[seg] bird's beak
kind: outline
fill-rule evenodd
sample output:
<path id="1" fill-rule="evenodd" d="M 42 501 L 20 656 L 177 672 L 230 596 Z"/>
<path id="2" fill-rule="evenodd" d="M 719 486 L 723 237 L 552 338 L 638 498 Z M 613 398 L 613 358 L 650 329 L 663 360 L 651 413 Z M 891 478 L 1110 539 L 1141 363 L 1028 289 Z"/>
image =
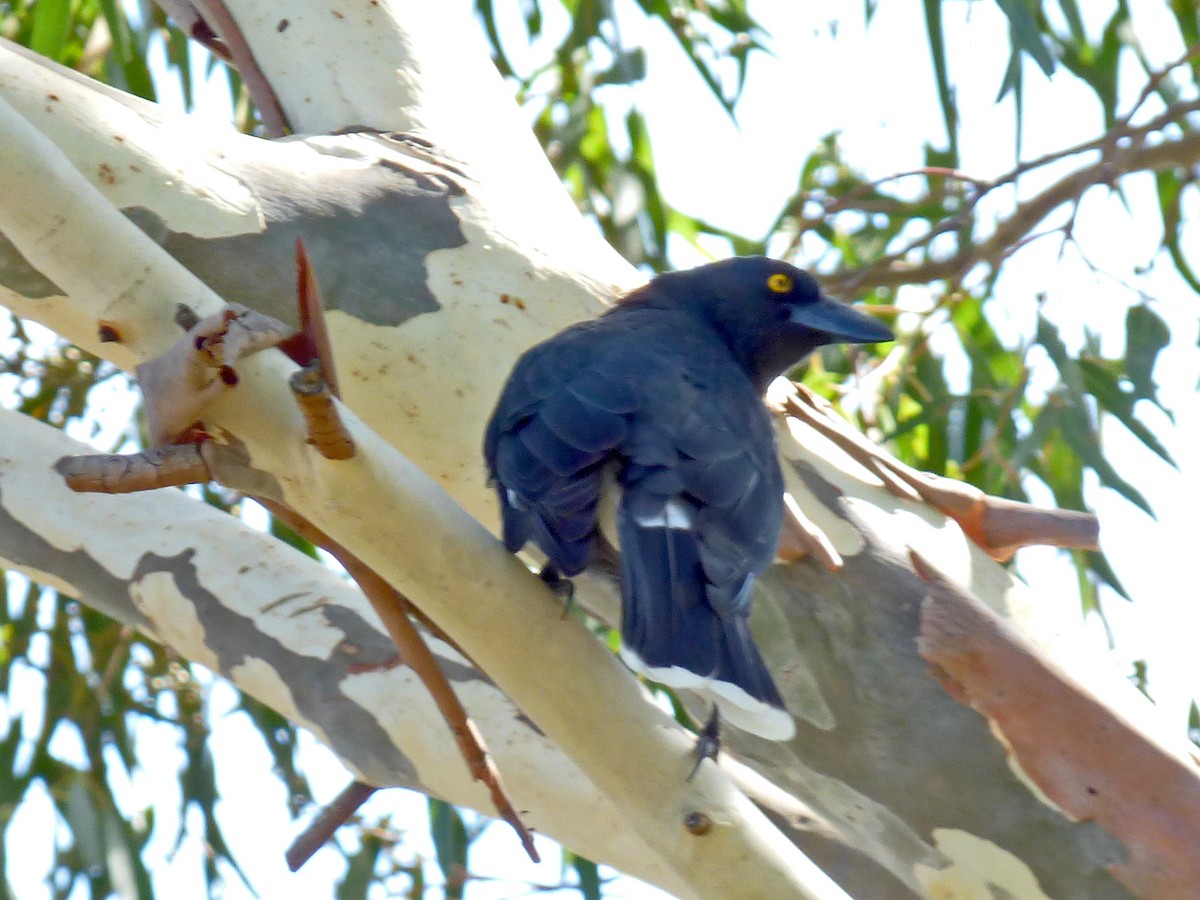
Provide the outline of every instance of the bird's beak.
<path id="1" fill-rule="evenodd" d="M 883 342 L 894 340 L 894 333 L 880 321 L 849 306 L 822 296 L 817 302 L 794 306 L 790 314 L 790 321 L 827 334 L 833 343 L 861 344 Z"/>

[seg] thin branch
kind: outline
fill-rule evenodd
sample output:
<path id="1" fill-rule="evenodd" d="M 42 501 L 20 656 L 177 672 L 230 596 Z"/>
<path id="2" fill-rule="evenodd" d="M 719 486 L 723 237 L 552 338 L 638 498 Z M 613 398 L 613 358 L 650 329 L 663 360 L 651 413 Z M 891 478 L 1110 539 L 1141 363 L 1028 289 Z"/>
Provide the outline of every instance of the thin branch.
<path id="1" fill-rule="evenodd" d="M 901 248 L 860 269 L 839 271 L 821 280 L 833 292 L 851 296 L 873 287 L 893 288 L 907 284 L 922 284 L 941 279 L 958 281 L 979 264 L 994 266 L 1050 213 L 1063 204 L 1079 199 L 1092 185 L 1111 184 L 1126 174 L 1178 165 L 1190 165 L 1200 158 L 1200 133 L 1190 132 L 1175 140 L 1150 143 L 1150 137 L 1189 114 L 1200 110 L 1200 99 L 1174 104 L 1145 124 L 1135 127 L 1123 122 L 1102 137 L 1022 163 L 972 196 L 968 207 Z M 1016 181 L 1021 175 L 1068 157 L 1093 150 L 1102 151 L 1100 159 L 1075 171 L 1018 206 L 1012 214 L 998 223 L 989 237 L 977 244 L 966 243 L 952 256 L 911 265 L 906 259 L 913 251 L 929 245 L 936 236 L 966 224 L 982 197 Z"/>
<path id="2" fill-rule="evenodd" d="M 1098 184 L 1107 184 L 1119 177 L 1136 171 L 1153 170 L 1173 165 L 1190 165 L 1200 158 L 1200 132 L 1192 132 L 1178 140 L 1123 150 L 1118 158 L 1105 158 L 1068 176 L 1019 206 L 1011 216 L 1001 222 L 989 237 L 979 244 L 967 246 L 951 257 L 904 266 L 901 254 L 891 254 L 860 270 L 837 273 L 822 280 L 831 290 L 846 294 L 858 293 L 869 287 L 896 287 L 906 284 L 922 284 L 941 279 L 959 280 L 978 264 L 996 264 L 1008 249 L 1060 205 L 1080 198 L 1086 190 Z"/>
<path id="3" fill-rule="evenodd" d="M 822 214 L 818 217 L 801 217 L 796 232 L 782 256 L 789 258 L 798 252 L 800 242 L 804 234 L 825 221 L 828 217 L 844 210 L 872 211 L 863 205 L 852 205 L 858 198 L 866 196 L 891 182 L 918 176 L 945 178 L 972 185 L 981 190 L 988 190 L 991 186 L 991 182 L 948 167 L 927 166 L 888 175 L 871 182 L 857 185 L 846 194 L 821 200 Z M 798 204 L 811 197 L 797 199 Z M 894 201 L 899 205 L 903 201 Z"/>
<path id="4" fill-rule="evenodd" d="M 323 846 L 330 840 L 338 828 L 345 824 L 379 788 L 356 780 L 348 784 L 330 803 L 323 807 L 319 814 L 293 842 L 284 855 L 289 871 L 296 872 Z"/>
<path id="5" fill-rule="evenodd" d="M 1171 72 L 1200 56 L 1200 41 L 1188 47 L 1181 56 L 1167 64 L 1152 75 L 1122 121 L 1128 123 L 1151 95 L 1156 91 Z"/>
<path id="6" fill-rule="evenodd" d="M 890 492 L 905 499 L 924 501 L 959 523 L 965 534 L 996 560 L 1008 559 L 1020 546 L 1047 545 L 1070 548 L 1097 549 L 1098 521 L 1093 514 L 1059 509 L 1042 509 L 1028 504 L 990 496 L 973 485 L 913 469 L 892 457 L 849 426 L 831 410 L 826 402 L 798 383 L 784 401 L 785 410 L 829 439 L 882 480 Z"/>
<path id="7" fill-rule="evenodd" d="M 237 69 L 257 108 L 268 137 L 282 137 L 289 133 L 291 129 L 278 97 L 263 71 L 258 65 L 249 44 L 223 0 L 191 0 L 191 4 L 198 10 L 201 19 L 220 37 L 227 49 L 227 57 Z"/>
<path id="8" fill-rule="evenodd" d="M 423 682 L 444 718 L 473 777 L 487 786 L 497 812 L 517 832 L 528 855 L 535 862 L 540 861 L 530 832 L 507 797 L 498 771 L 479 733 L 427 645 L 408 617 L 414 605 L 359 558 L 291 510 L 273 501 L 256 498 L 277 518 L 299 533 L 319 544 L 336 558 L 355 580 L 379 616 L 405 662 Z"/>

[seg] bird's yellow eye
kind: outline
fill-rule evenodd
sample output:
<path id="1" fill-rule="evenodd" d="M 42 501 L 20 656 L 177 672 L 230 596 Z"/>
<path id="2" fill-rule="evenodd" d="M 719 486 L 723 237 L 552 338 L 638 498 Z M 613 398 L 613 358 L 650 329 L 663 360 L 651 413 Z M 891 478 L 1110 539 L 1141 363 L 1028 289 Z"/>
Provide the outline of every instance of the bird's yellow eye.
<path id="1" fill-rule="evenodd" d="M 781 294 L 787 293 L 792 290 L 793 284 L 792 278 L 783 273 L 776 273 L 769 276 L 767 280 L 767 287 L 773 292 Z"/>

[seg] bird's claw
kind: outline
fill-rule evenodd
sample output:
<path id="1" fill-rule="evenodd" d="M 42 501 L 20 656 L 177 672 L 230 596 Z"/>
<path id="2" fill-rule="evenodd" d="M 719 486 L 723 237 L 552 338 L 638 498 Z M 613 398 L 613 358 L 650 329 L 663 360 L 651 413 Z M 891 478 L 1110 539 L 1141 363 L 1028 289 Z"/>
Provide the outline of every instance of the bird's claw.
<path id="1" fill-rule="evenodd" d="M 693 752 L 695 762 L 686 780 L 690 782 L 705 759 L 711 759 L 715 764 L 720 750 L 720 719 L 719 708 L 714 704 L 712 713 L 708 721 L 698 734 Z"/>
<path id="2" fill-rule="evenodd" d="M 554 565 L 548 563 L 539 571 L 539 577 L 564 604 L 563 617 L 567 616 L 573 607 L 575 594 L 573 581 L 562 574 Z"/>

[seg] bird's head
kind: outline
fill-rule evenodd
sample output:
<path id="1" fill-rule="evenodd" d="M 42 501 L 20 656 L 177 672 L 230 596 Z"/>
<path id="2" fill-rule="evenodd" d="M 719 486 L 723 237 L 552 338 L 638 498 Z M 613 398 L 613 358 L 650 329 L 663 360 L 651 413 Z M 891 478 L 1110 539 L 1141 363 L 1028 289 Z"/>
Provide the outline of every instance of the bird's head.
<path id="1" fill-rule="evenodd" d="M 656 295 L 652 303 L 674 305 L 688 310 L 716 329 L 760 390 L 822 345 L 838 343 L 873 343 L 893 340 L 892 331 L 878 320 L 823 295 L 815 279 L 809 273 L 783 262 L 763 257 L 739 257 L 657 277 L 644 295 Z"/>

